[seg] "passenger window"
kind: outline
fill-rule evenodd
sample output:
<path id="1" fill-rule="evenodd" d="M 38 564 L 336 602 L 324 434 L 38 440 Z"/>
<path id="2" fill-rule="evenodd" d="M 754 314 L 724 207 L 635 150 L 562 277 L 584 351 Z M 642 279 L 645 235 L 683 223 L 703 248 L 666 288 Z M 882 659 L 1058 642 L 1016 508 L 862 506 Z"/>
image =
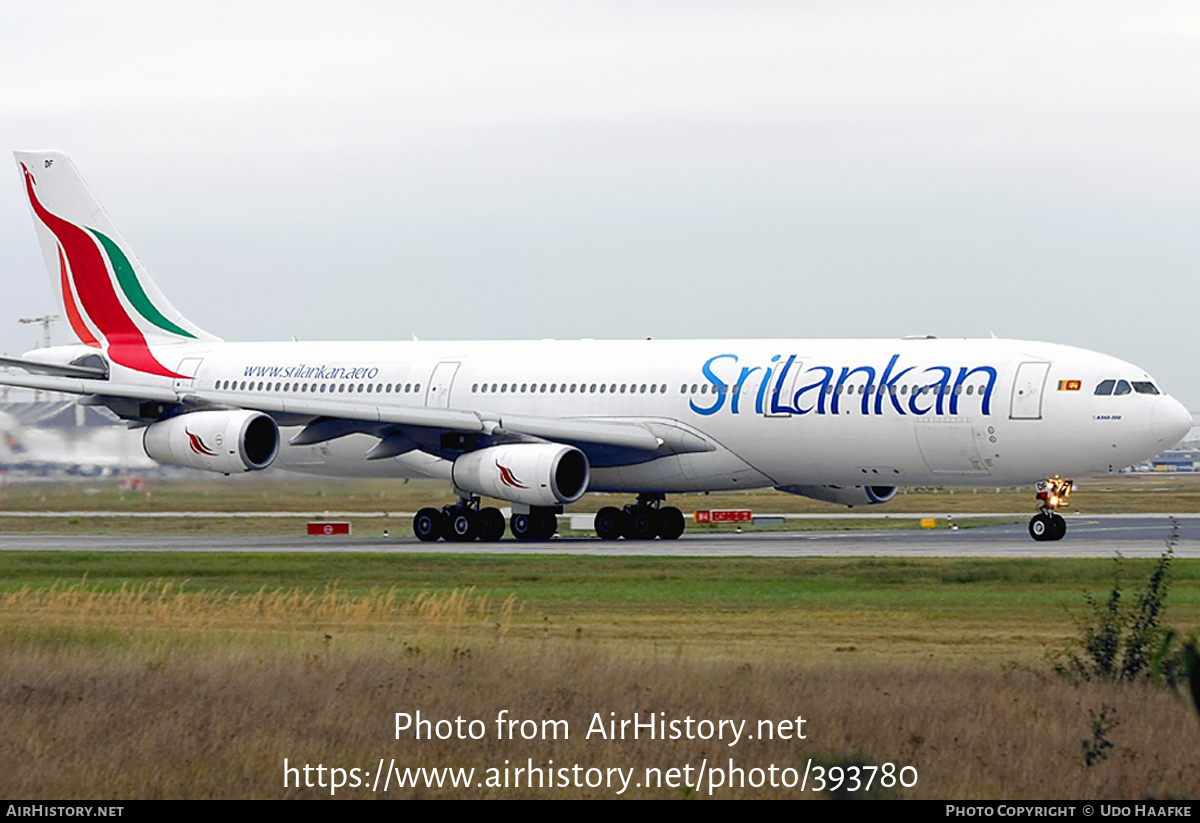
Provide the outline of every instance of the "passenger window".
<path id="1" fill-rule="evenodd" d="M 1129 394 L 1132 390 L 1128 382 L 1124 380 L 1119 380 L 1116 385 L 1114 392 L 1115 395 L 1122 395 Z"/>

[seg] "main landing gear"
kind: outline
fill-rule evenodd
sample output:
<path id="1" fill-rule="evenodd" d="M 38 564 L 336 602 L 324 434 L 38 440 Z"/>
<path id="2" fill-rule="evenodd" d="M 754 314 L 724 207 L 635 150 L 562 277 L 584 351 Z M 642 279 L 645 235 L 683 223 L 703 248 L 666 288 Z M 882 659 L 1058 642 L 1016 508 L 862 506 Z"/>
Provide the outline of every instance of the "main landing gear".
<path id="1" fill-rule="evenodd" d="M 479 496 L 460 497 L 456 503 L 439 509 L 429 507 L 419 510 L 413 522 L 413 531 L 421 541 L 432 542 L 442 539 L 452 542 L 469 542 L 477 539 L 484 542 L 498 541 L 503 537 L 506 525 L 502 513 L 496 508 L 481 508 Z M 602 508 L 595 517 L 596 535 L 606 540 L 621 538 L 643 540 L 658 538 L 672 540 L 681 536 L 685 528 L 685 518 L 679 508 L 663 505 L 665 495 L 657 493 L 647 493 L 638 495 L 637 502 L 620 509 L 610 506 Z M 514 511 L 507 526 L 516 540 L 543 540 L 552 538 L 557 532 L 559 507 L 528 506 L 526 512 Z"/>
<path id="2" fill-rule="evenodd" d="M 504 535 L 505 525 L 503 516 L 499 510 L 491 507 L 481 509 L 479 497 L 473 496 L 468 498 L 460 498 L 456 504 L 444 506 L 441 510 L 433 508 L 422 508 L 414 518 L 413 527 L 415 534 L 421 541 L 432 542 L 444 537 L 448 542 L 469 542 L 476 539 L 485 542 L 496 542 Z"/>
<path id="3" fill-rule="evenodd" d="M 1064 518 L 1054 511 L 1066 503 L 1073 488 L 1073 481 L 1056 478 L 1037 482 L 1037 498 L 1040 502 L 1039 513 L 1029 521 L 1029 532 L 1034 541 L 1056 541 L 1064 538 L 1067 528 Z"/>
<path id="4" fill-rule="evenodd" d="M 628 539 L 676 539 L 682 535 L 685 525 L 683 514 L 678 508 L 661 505 L 665 498 L 664 494 L 647 493 L 638 495 L 637 503 L 619 509 L 610 506 L 601 508 L 595 517 L 595 530 L 598 537 L 607 540 L 613 540 L 623 536 Z"/>
<path id="5" fill-rule="evenodd" d="M 441 509 L 422 508 L 413 520 L 413 530 L 420 541 L 433 542 L 443 538 L 451 542 L 469 542 L 477 539 L 483 542 L 496 542 L 503 537 L 506 526 L 503 515 L 499 509 L 489 507 L 481 508 L 478 495 L 459 499 L 456 504 L 445 506 Z M 557 531 L 557 509 L 546 507 L 529 507 L 528 513 L 513 513 L 508 525 L 517 540 L 531 540 L 550 539 Z"/>

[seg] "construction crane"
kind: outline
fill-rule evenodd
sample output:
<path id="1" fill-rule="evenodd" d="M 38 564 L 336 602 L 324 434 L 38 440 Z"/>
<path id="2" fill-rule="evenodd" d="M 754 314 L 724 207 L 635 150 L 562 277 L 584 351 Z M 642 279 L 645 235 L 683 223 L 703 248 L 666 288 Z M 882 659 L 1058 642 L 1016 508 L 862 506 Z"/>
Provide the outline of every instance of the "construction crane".
<path id="1" fill-rule="evenodd" d="M 30 324 L 37 323 L 42 325 L 43 331 L 43 348 L 50 348 L 51 344 L 50 333 L 50 326 L 52 322 L 61 320 L 61 317 L 57 315 L 47 315 L 42 317 L 32 318 L 20 318 L 19 322 L 23 324 Z M 42 394 L 40 390 L 35 390 L 34 397 L 36 403 L 42 399 Z M 7 392 L 4 398 L 7 399 Z"/>
<path id="2" fill-rule="evenodd" d="M 32 318 L 20 318 L 19 322 L 23 324 L 28 324 L 37 323 L 42 325 L 43 329 L 43 348 L 48 348 L 51 346 L 50 331 L 50 326 L 52 322 L 61 320 L 61 317 L 57 315 L 47 315 L 42 317 Z"/>

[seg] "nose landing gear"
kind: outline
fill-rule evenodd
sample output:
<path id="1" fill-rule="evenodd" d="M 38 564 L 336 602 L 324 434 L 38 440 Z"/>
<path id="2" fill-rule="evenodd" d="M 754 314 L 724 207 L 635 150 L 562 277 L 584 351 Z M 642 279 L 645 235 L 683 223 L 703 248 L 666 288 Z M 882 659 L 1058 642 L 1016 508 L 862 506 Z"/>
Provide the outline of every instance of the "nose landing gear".
<path id="1" fill-rule="evenodd" d="M 1029 522 L 1029 534 L 1036 541 L 1057 541 L 1064 537 L 1067 529 L 1064 518 L 1054 510 L 1066 504 L 1073 487 L 1073 481 L 1056 478 L 1040 481 L 1036 484 L 1037 498 L 1040 502 L 1039 511 Z"/>

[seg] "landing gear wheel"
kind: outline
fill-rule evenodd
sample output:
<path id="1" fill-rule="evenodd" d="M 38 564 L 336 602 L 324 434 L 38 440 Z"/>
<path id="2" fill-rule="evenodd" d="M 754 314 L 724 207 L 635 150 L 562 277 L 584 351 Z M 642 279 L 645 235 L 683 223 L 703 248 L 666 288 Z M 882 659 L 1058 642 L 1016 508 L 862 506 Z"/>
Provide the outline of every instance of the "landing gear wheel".
<path id="1" fill-rule="evenodd" d="M 608 506 L 600 509 L 595 518 L 595 530 L 598 537 L 604 540 L 614 540 L 619 538 L 624 530 L 626 518 L 625 513 L 614 507 Z"/>
<path id="2" fill-rule="evenodd" d="M 446 539 L 453 542 L 469 542 L 475 539 L 480 530 L 480 525 L 479 515 L 471 509 L 464 507 L 447 513 L 446 518 L 448 527 L 445 534 Z"/>
<path id="3" fill-rule="evenodd" d="M 1053 539 L 1054 528 L 1052 518 L 1044 513 L 1039 513 L 1030 520 L 1028 528 L 1030 536 L 1036 541 L 1045 541 Z M 1062 533 L 1065 534 L 1065 521 L 1062 528 Z"/>
<path id="4" fill-rule="evenodd" d="M 505 522 L 503 516 L 497 508 L 485 508 L 479 511 L 480 525 L 478 539 L 482 542 L 496 542 L 502 538 L 505 530 Z"/>
<path id="5" fill-rule="evenodd" d="M 682 513 L 677 507 L 664 507 L 659 510 L 661 525 L 658 535 L 661 539 L 672 540 L 679 538 L 685 530 L 685 521 Z"/>
<path id="6" fill-rule="evenodd" d="M 551 512 L 542 512 L 538 517 L 539 525 L 537 538 L 545 540 L 552 538 L 558 529 L 558 525 L 557 516 Z"/>
<path id="7" fill-rule="evenodd" d="M 530 540 L 538 538 L 538 527 L 537 519 L 531 514 L 513 514 L 510 519 L 510 529 L 514 537 L 519 540 Z"/>
<path id="8" fill-rule="evenodd" d="M 431 508 L 424 508 L 419 511 L 413 521 L 413 530 L 419 540 L 426 542 L 434 542 L 440 538 L 445 530 L 445 517 L 439 510 Z"/>
<path id="9" fill-rule="evenodd" d="M 625 531 L 625 537 L 629 539 L 647 540 L 656 537 L 661 529 L 661 518 L 658 511 L 647 506 L 637 506 L 629 514 L 628 520 Z"/>
<path id="10" fill-rule="evenodd" d="M 1051 525 L 1051 530 L 1049 540 L 1060 540 L 1065 536 L 1067 529 L 1066 523 L 1064 518 L 1057 514 L 1050 515 Z"/>

